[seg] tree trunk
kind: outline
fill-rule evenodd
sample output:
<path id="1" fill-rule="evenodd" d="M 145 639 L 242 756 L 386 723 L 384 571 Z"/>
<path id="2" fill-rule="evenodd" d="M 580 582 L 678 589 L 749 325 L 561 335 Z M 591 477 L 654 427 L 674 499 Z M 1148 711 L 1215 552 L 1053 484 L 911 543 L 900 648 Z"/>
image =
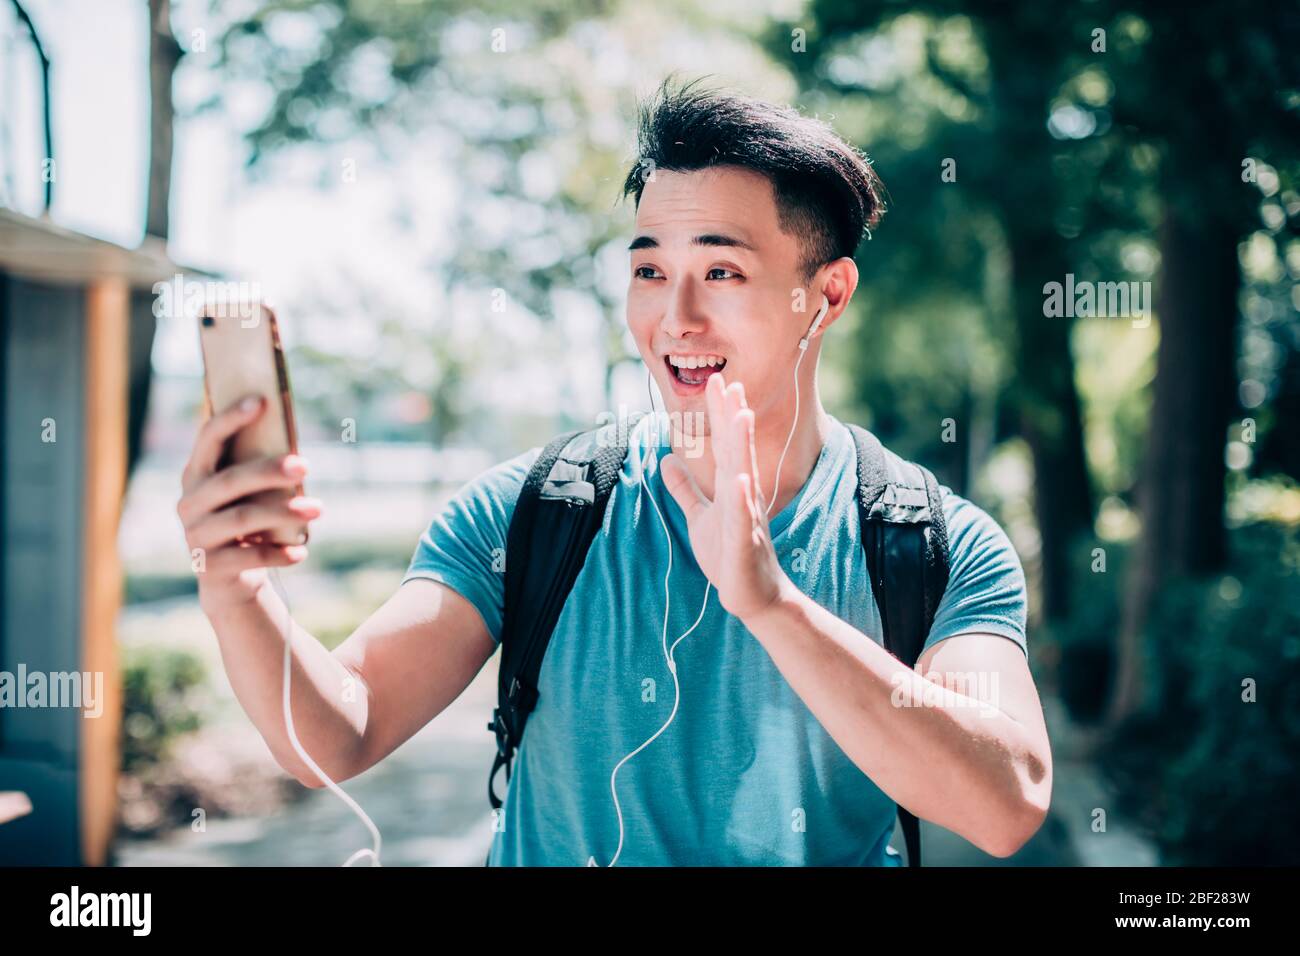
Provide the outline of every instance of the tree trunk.
<path id="1" fill-rule="evenodd" d="M 145 234 L 164 240 L 169 236 L 169 206 L 173 150 L 174 108 L 172 94 L 173 75 L 183 51 L 173 35 L 170 24 L 170 0 L 149 0 L 150 20 L 150 57 L 149 61 L 151 114 L 150 123 L 150 159 Z"/>
<path id="2" fill-rule="evenodd" d="M 1025 157 L 997 191 L 1011 259 L 1012 304 L 1017 335 L 1015 358 L 1016 379 L 1011 388 L 1033 460 L 1034 509 L 1040 535 L 1041 620 L 1047 623 L 1062 621 L 1070 612 L 1074 545 L 1079 536 L 1092 533 L 1094 512 L 1071 344 L 1072 318 L 1044 316 L 1044 284 L 1064 281 L 1071 270 L 1071 256 L 1054 218 L 1062 203 L 1062 186 L 1051 162 L 1056 150 L 1046 126 L 1049 100 L 1043 83 L 1059 66 L 1050 52 L 1061 29 L 1055 16 L 1038 10 L 1023 21 L 987 20 L 985 26 L 996 107 L 993 140 L 1007 156 Z"/>
<path id="3" fill-rule="evenodd" d="M 1074 379 L 1074 364 L 1070 346 L 1071 318 L 1045 316 L 1043 285 L 1050 281 L 1064 282 L 1069 262 L 1055 233 L 1029 231 L 1010 236 L 1016 325 L 1018 330 L 1016 395 L 1023 430 L 1031 449 L 1034 471 L 1034 508 L 1041 541 L 1042 616 L 1046 622 L 1058 621 L 1069 615 L 1073 546 L 1079 536 L 1091 533 L 1093 516 L 1092 494 L 1084 450 L 1081 410 Z"/>
<path id="4" fill-rule="evenodd" d="M 1137 494 L 1143 524 L 1131 570 L 1121 630 L 1116 689 L 1106 721 L 1111 728 L 1143 705 L 1142 637 L 1158 589 L 1167 576 L 1209 573 L 1222 567 L 1225 559 L 1224 501 L 1226 424 L 1233 410 L 1238 312 L 1236 298 L 1240 281 L 1235 224 L 1205 215 L 1206 209 L 1170 202 L 1159 234 L 1162 260 L 1156 306 L 1161 328 L 1145 465 Z"/>
<path id="5" fill-rule="evenodd" d="M 145 243 L 156 242 L 165 246 L 169 233 L 169 210 L 173 148 L 174 108 L 172 95 L 173 75 L 183 51 L 175 39 L 170 26 L 170 0 L 149 0 L 150 44 L 150 143 L 148 189 L 146 205 Z M 139 460 L 152 380 L 152 362 L 133 362 L 130 386 L 130 411 L 128 423 L 128 476 Z M 131 344 L 132 355 L 150 355 L 156 329 L 156 321 L 134 321 L 131 327 L 136 338 Z"/>

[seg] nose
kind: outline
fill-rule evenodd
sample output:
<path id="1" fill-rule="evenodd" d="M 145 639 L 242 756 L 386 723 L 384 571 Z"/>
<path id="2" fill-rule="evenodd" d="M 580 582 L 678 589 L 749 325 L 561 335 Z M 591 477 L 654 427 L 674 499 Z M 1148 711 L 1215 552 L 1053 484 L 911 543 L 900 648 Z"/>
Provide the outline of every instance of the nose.
<path id="1" fill-rule="evenodd" d="M 664 311 L 661 321 L 661 328 L 666 335 L 675 340 L 682 339 L 691 334 L 696 334 L 704 328 L 706 323 L 698 308 L 697 296 L 690 281 L 676 283 L 665 304 Z"/>

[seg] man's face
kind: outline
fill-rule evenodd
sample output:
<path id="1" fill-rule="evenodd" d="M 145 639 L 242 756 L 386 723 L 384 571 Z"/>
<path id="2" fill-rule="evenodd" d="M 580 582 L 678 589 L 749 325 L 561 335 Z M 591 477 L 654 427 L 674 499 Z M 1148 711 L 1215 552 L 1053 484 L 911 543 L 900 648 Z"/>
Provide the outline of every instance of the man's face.
<path id="1" fill-rule="evenodd" d="M 673 425 L 688 433 L 707 434 L 705 384 L 708 376 L 724 369 L 727 383 L 739 381 L 761 427 L 765 410 L 793 404 L 793 371 L 798 341 L 812 320 L 821 296 L 807 288 L 799 298 L 801 243 L 779 227 L 773 187 L 764 175 L 734 165 L 690 172 L 656 171 L 654 180 L 646 182 L 636 217 L 635 237 L 631 247 L 627 322 L 641 355 L 657 381 Z M 768 414 L 766 421 L 788 420 L 788 414 Z"/>

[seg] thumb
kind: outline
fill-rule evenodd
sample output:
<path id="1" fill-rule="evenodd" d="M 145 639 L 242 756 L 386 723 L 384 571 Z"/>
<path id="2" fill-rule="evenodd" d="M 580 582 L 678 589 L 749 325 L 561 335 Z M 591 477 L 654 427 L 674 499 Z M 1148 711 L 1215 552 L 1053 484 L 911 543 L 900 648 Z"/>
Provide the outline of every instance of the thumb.
<path id="1" fill-rule="evenodd" d="M 708 499 L 703 495 L 690 472 L 675 454 L 670 453 L 660 462 L 660 471 L 667 489 L 682 510 L 689 522 L 694 519 L 696 513 L 706 507 L 709 503 Z"/>

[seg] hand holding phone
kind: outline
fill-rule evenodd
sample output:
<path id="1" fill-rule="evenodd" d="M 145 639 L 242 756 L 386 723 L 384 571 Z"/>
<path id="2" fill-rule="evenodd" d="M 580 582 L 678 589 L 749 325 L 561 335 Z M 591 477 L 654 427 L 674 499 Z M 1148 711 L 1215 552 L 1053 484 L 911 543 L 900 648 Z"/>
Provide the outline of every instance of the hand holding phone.
<path id="1" fill-rule="evenodd" d="M 200 600 L 229 593 L 242 600 L 264 580 L 264 567 L 295 564 L 305 558 L 309 522 L 320 515 L 320 502 L 302 495 L 307 463 L 297 455 L 297 443 L 287 371 L 273 312 L 263 305 L 241 315 L 204 311 L 198 321 L 205 368 L 205 397 L 212 414 L 200 430 L 182 478 L 183 494 L 177 507 L 191 551 L 202 550 L 205 574 L 200 575 Z"/>

